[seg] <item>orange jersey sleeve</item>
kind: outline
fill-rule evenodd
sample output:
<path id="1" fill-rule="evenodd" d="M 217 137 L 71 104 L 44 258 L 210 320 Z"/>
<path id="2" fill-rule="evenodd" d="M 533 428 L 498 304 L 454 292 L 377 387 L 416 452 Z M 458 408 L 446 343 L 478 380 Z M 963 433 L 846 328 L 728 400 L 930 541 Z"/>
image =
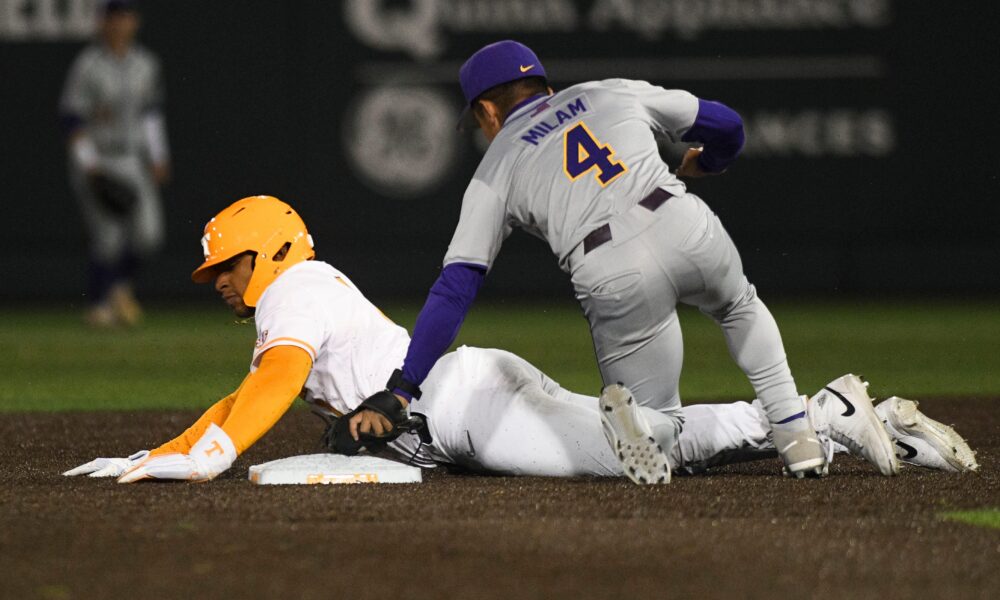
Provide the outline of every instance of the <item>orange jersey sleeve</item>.
<path id="1" fill-rule="evenodd" d="M 241 454 L 269 430 L 287 410 L 300 392 L 312 367 L 312 360 L 308 352 L 299 347 L 283 345 L 268 349 L 261 357 L 257 370 L 247 376 L 236 391 L 215 403 L 190 427 L 177 437 L 152 451 L 151 455 L 174 453 L 187 453 L 213 423 L 221 427 L 234 443 L 237 453 Z"/>
<path id="2" fill-rule="evenodd" d="M 228 417 L 238 395 L 252 375 L 248 375 L 237 389 L 211 406 L 194 424 L 177 437 L 151 451 L 150 455 L 154 456 L 163 454 L 176 453 L 188 453 L 190 449 L 202 436 L 211 424 L 222 425 Z"/>
<path id="3" fill-rule="evenodd" d="M 260 359 L 258 368 L 247 379 L 237 393 L 234 404 L 221 427 L 232 440 L 237 452 L 241 454 L 276 424 L 302 390 L 312 366 L 312 358 L 306 350 L 298 346 L 280 345 L 266 350 Z"/>

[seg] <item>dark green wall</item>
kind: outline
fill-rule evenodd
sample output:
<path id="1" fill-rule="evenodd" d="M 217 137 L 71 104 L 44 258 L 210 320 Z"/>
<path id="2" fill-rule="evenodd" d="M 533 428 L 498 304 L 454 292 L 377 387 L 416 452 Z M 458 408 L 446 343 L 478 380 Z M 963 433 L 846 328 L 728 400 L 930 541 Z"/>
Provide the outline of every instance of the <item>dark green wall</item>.
<path id="1" fill-rule="evenodd" d="M 143 40 L 164 62 L 168 91 L 168 123 L 175 160 L 175 181 L 165 190 L 169 235 L 167 249 L 141 278 L 144 296 L 179 297 L 201 294 L 187 277 L 200 258 L 199 235 L 205 220 L 232 200 L 259 192 L 276 195 L 298 207 L 316 237 L 320 257 L 336 264 L 373 295 L 421 295 L 434 279 L 458 215 L 462 192 L 481 154 L 472 137 L 451 130 L 461 102 L 456 69 L 480 44 L 513 37 L 535 47 L 557 87 L 584 80 L 618 76 L 641 78 L 724 102 L 741 111 L 748 123 L 749 143 L 744 157 L 724 176 L 690 185 L 716 209 L 741 248 L 748 272 L 765 294 L 993 293 L 1000 290 L 997 192 L 996 91 L 989 65 L 996 50 L 985 2 L 941 3 L 887 0 L 591 2 L 545 1 L 278 2 L 146 0 Z M 5 215 L 0 224 L 7 266 L 0 301 L 80 297 L 86 243 L 65 175 L 65 158 L 54 115 L 65 71 L 82 42 L 66 34 L 46 34 L 34 0 L 0 0 L 21 11 L 17 24 L 0 11 L 0 167 Z M 566 293 L 567 285 L 544 244 L 517 233 L 503 250 L 490 282 L 489 294 L 545 295 Z"/>

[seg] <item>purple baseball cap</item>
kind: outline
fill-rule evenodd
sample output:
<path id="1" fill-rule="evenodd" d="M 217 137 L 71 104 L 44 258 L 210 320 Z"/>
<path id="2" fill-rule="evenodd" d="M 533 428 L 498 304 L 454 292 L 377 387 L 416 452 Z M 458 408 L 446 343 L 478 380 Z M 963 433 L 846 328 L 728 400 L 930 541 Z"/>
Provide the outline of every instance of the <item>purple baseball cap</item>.
<path id="1" fill-rule="evenodd" d="M 473 54 L 461 67 L 459 77 L 466 104 L 459 121 L 459 128 L 468 123 L 471 113 L 470 109 L 474 100 L 484 92 L 498 85 L 530 77 L 547 77 L 543 66 L 534 52 L 525 45 L 513 40 L 503 40 L 485 46 Z"/>

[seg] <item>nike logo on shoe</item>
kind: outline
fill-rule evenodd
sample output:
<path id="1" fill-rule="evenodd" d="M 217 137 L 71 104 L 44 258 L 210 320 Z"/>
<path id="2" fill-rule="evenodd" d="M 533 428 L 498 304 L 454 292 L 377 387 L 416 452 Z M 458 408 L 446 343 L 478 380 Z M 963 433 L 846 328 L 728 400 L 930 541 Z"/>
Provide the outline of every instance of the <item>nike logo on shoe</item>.
<path id="1" fill-rule="evenodd" d="M 918 454 L 916 449 L 909 445 L 900 441 L 896 440 L 895 444 L 906 452 L 905 456 L 898 456 L 902 460 L 906 460 L 914 458 Z"/>
<path id="2" fill-rule="evenodd" d="M 825 387 L 824 389 L 832 393 L 844 403 L 846 408 L 845 412 L 841 416 L 845 417 L 849 417 L 855 413 L 855 408 L 852 403 L 847 400 L 845 396 L 833 389 L 829 387 Z"/>

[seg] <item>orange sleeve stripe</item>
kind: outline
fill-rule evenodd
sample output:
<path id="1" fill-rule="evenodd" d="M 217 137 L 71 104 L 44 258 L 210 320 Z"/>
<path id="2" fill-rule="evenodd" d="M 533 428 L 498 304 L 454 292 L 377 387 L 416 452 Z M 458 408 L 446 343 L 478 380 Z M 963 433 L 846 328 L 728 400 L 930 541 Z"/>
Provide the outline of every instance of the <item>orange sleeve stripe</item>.
<path id="1" fill-rule="evenodd" d="M 292 345 L 290 344 L 278 344 L 278 342 L 295 342 L 295 345 L 300 345 L 311 354 L 311 358 L 315 360 L 317 353 L 313 346 L 299 339 L 290 337 L 279 337 L 281 338 L 276 338 L 268 342 L 262 346 L 256 351 L 255 355 L 259 355 L 268 349 L 277 345 Z"/>

